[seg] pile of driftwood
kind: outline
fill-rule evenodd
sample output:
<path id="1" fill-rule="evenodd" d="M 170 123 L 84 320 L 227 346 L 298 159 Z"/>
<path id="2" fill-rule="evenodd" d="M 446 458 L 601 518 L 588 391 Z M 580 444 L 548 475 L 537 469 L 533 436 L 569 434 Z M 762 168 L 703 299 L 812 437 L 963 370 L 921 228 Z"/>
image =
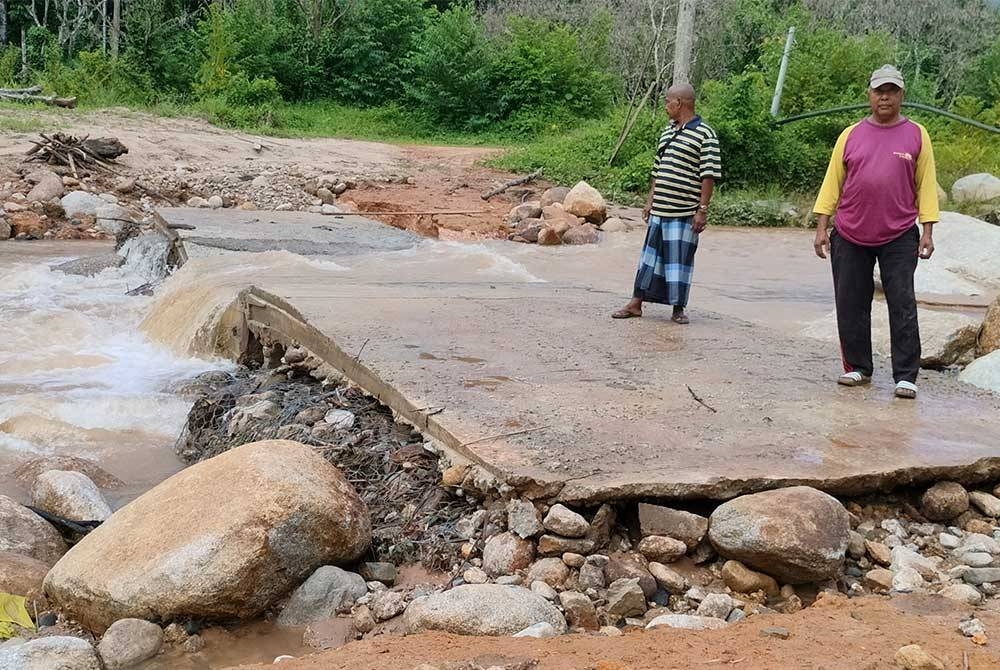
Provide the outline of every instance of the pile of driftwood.
<path id="1" fill-rule="evenodd" d="M 75 177 L 79 177 L 77 168 L 92 168 L 117 173 L 109 163 L 129 150 L 116 138 L 100 138 L 90 139 L 88 135 L 80 138 L 60 133 L 50 135 L 40 134 L 40 140 L 32 140 L 33 147 L 26 152 L 26 162 L 44 162 L 51 165 L 62 165 L 70 167 Z"/>
<path id="2" fill-rule="evenodd" d="M 41 102 L 48 105 L 66 108 L 75 108 L 77 100 L 76 97 L 63 98 L 55 96 L 47 96 L 39 95 L 42 91 L 42 86 L 32 86 L 32 87 L 16 89 L 8 89 L 0 88 L 0 99 L 5 100 L 23 102 Z"/>

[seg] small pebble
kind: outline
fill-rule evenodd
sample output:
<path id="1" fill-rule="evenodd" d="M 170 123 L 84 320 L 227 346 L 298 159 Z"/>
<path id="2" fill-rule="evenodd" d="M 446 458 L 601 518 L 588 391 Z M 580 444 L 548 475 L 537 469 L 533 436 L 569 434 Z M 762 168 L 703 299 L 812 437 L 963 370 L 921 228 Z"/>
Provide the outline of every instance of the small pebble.
<path id="1" fill-rule="evenodd" d="M 769 627 L 762 629 L 760 635 L 763 637 L 771 637 L 784 640 L 788 640 L 791 634 L 788 629 L 781 627 Z"/>

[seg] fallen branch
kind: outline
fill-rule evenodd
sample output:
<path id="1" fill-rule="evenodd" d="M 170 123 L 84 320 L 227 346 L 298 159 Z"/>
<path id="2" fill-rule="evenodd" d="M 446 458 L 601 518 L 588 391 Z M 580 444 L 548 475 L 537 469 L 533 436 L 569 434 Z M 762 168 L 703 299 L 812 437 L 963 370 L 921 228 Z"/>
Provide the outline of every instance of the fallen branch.
<path id="1" fill-rule="evenodd" d="M 538 170 L 524 177 L 509 181 L 500 187 L 489 192 L 481 195 L 482 200 L 488 200 L 492 197 L 504 192 L 505 191 L 510 188 L 528 183 L 540 177 L 543 173 L 543 169 L 539 168 Z"/>
<path id="2" fill-rule="evenodd" d="M 686 387 L 693 399 L 700 404 L 711 411 L 713 413 L 717 413 L 717 410 L 706 403 L 697 395 L 689 385 L 686 385 Z"/>
<path id="3" fill-rule="evenodd" d="M 0 99 L 18 102 L 41 102 L 47 105 L 65 108 L 76 108 L 77 97 L 62 98 L 54 96 L 48 96 L 36 95 L 41 92 L 41 87 L 33 87 L 30 89 L 0 89 Z"/>
<path id="4" fill-rule="evenodd" d="M 27 508 L 54 526 L 63 534 L 70 533 L 75 533 L 82 536 L 87 534 L 95 528 L 99 526 L 103 522 L 96 520 L 83 520 L 77 521 L 51 514 L 32 506 Z"/>

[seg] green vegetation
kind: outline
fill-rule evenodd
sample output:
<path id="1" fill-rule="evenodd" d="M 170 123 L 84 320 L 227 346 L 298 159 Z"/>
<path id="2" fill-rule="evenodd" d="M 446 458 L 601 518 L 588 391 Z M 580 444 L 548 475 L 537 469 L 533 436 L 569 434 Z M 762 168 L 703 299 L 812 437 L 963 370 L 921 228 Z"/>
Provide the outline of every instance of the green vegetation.
<path id="1" fill-rule="evenodd" d="M 121 6 L 122 22 L 117 31 L 97 0 L 55 0 L 48 17 L 37 21 L 31 0 L 5 0 L 10 37 L 24 35 L 24 60 L 19 42 L 0 49 L 0 86 L 41 83 L 52 93 L 78 96 L 82 107 L 129 106 L 166 114 L 198 114 L 220 125 L 281 136 L 337 136 L 395 141 L 493 145 L 511 148 L 495 165 L 523 173 L 541 167 L 549 178 L 565 183 L 585 178 L 617 200 L 635 199 L 646 190 L 655 141 L 667 121 L 658 102 L 647 102 L 613 162 L 608 162 L 630 109 L 656 79 L 655 63 L 670 63 L 669 43 L 650 32 L 649 11 L 664 11 L 665 36 L 671 34 L 673 4 L 665 0 L 525 0 L 462 2 L 439 0 L 133 0 Z M 909 99 L 943 107 L 992 125 L 1000 120 L 1000 11 L 981 0 L 949 0 L 916 6 L 904 0 L 871 3 L 860 0 L 723 0 L 703 5 L 693 72 L 700 93 L 699 110 L 721 135 L 726 176 L 719 202 L 734 201 L 732 216 L 752 222 L 770 220 L 746 192 L 802 203 L 817 186 L 838 133 L 862 114 L 847 114 L 777 126 L 767 113 L 788 26 L 798 30 L 781 109 L 787 115 L 864 101 L 868 73 L 885 62 L 896 62 L 907 74 Z M 969 172 L 1000 172 L 1000 137 L 926 114 L 914 114 L 934 136 L 942 186 Z M 0 116 L 0 131 L 34 128 L 33 122 Z"/>

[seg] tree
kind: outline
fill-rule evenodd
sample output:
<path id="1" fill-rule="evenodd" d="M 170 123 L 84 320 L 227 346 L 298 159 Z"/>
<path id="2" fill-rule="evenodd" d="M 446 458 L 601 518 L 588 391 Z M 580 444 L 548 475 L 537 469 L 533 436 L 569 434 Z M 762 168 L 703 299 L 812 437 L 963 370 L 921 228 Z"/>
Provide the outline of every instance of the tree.
<path id="1" fill-rule="evenodd" d="M 674 58 L 673 85 L 690 82 L 691 60 L 692 53 L 694 46 L 695 32 L 696 0 L 680 0 L 678 8 Z"/>

